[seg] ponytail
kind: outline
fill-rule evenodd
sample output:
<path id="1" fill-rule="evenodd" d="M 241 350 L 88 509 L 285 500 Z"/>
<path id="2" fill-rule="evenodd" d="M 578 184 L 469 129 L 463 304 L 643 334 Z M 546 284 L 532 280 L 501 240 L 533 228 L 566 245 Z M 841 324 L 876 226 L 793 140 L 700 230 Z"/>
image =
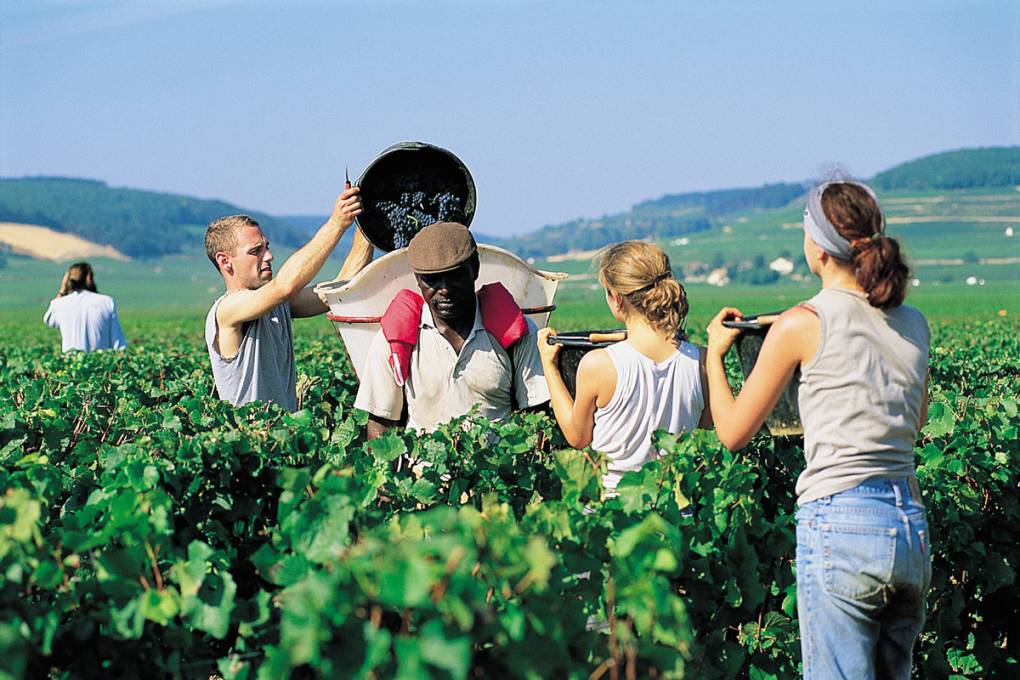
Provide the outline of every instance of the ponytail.
<path id="1" fill-rule="evenodd" d="M 668 256 L 659 247 L 640 241 L 625 241 L 608 248 L 602 255 L 599 270 L 599 280 L 604 287 L 619 293 L 629 310 L 640 314 L 657 330 L 665 336 L 678 342 L 684 338 L 684 327 L 689 307 L 685 290 L 681 283 L 673 277 Z"/>
<path id="2" fill-rule="evenodd" d="M 654 284 L 652 288 L 640 294 L 632 294 L 626 297 L 627 301 L 648 320 L 651 325 L 668 337 L 679 340 L 683 339 L 686 316 L 689 308 L 685 289 L 679 281 L 671 276 Z"/>
<path id="3" fill-rule="evenodd" d="M 851 241 L 852 261 L 858 284 L 864 289 L 872 306 L 885 310 L 899 306 L 904 301 L 909 273 L 909 269 L 901 257 L 900 248 L 896 239 L 879 234 L 874 238 L 860 239 Z"/>
<path id="4" fill-rule="evenodd" d="M 851 244 L 851 261 L 857 282 L 866 293 L 870 305 L 885 310 L 899 306 L 905 299 L 909 270 L 901 254 L 899 244 L 896 239 L 886 236 L 884 232 L 884 220 L 877 200 L 864 188 L 850 182 L 829 184 L 820 198 L 825 215 L 839 234 Z"/>

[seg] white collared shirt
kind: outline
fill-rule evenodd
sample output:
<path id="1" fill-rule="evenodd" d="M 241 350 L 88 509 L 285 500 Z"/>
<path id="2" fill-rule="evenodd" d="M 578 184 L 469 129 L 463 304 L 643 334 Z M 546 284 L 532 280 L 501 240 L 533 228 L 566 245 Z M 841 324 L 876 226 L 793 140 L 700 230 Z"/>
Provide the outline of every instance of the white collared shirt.
<path id="1" fill-rule="evenodd" d="M 87 352 L 103 349 L 126 349 L 127 343 L 117 313 L 116 305 L 112 297 L 85 290 L 80 290 L 52 300 L 44 316 L 44 323 L 48 326 L 60 329 L 62 337 L 62 351 L 79 350 Z"/>
<path id="2" fill-rule="evenodd" d="M 389 345 L 381 331 L 372 339 L 354 406 L 383 419 L 398 420 L 401 416 L 406 397 L 408 416 L 407 428 L 432 431 L 440 424 L 467 413 L 473 405 L 479 404 L 481 417 L 492 420 L 501 420 L 511 413 L 514 400 L 519 408 L 532 407 L 550 400 L 536 344 L 537 328 L 529 319 L 529 333 L 509 348 L 512 358 L 484 328 L 476 299 L 474 324 L 459 354 L 437 329 L 428 304 L 423 305 L 418 342 L 412 353 L 410 375 L 403 388 L 397 385 L 388 362 Z M 511 387 L 516 398 L 511 400 Z"/>

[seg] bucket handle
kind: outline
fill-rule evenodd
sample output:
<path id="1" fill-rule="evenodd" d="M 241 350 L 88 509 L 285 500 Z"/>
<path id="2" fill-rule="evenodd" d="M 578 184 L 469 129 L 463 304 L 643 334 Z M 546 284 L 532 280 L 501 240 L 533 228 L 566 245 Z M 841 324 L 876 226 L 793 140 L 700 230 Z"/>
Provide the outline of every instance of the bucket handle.
<path id="1" fill-rule="evenodd" d="M 368 323 L 379 323 L 381 320 L 381 316 L 355 316 L 339 315 L 333 314 L 331 311 L 326 314 L 328 320 L 339 323 L 359 324 Z M 521 310 L 523 314 L 530 315 L 553 312 L 556 308 L 556 304 L 551 305 L 523 308 Z"/>

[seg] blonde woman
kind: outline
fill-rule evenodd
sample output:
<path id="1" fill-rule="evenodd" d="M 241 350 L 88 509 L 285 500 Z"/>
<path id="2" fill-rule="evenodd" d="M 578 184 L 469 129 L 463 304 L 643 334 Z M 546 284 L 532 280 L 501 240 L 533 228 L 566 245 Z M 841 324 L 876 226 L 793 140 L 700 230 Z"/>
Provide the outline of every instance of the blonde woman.
<path id="1" fill-rule="evenodd" d="M 555 363 L 560 347 L 546 342 L 556 331 L 550 327 L 539 332 L 538 343 L 555 417 L 568 443 L 575 448 L 590 446 L 608 457 L 608 470 L 603 482 L 611 495 L 625 472 L 636 470 L 658 455 L 651 440 L 652 432 L 662 429 L 673 433 L 711 427 L 708 392 L 704 371 L 704 351 L 684 340 L 683 328 L 688 307 L 685 288 L 673 277 L 668 256 L 659 247 L 640 241 L 628 241 L 609 247 L 600 258 L 599 276 L 611 314 L 627 328 L 627 340 L 585 354 L 578 367 L 576 377 L 576 399 L 571 397 Z"/>

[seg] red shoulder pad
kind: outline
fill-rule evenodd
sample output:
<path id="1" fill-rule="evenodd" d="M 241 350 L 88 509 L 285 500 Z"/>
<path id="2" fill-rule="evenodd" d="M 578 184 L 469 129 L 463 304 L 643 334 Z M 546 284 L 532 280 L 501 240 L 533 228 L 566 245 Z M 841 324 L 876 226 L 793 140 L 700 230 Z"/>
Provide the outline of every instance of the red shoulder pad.
<path id="1" fill-rule="evenodd" d="M 481 287 L 477 293 L 484 329 L 493 335 L 504 349 L 508 349 L 513 343 L 528 334 L 529 330 L 523 313 L 511 294 L 502 284 L 496 282 Z"/>
<path id="2" fill-rule="evenodd" d="M 389 364 L 398 385 L 403 387 L 409 375 L 412 351 L 417 342 L 421 316 L 424 300 L 420 295 L 407 289 L 398 292 L 380 319 L 380 325 L 384 336 L 390 347 Z"/>

